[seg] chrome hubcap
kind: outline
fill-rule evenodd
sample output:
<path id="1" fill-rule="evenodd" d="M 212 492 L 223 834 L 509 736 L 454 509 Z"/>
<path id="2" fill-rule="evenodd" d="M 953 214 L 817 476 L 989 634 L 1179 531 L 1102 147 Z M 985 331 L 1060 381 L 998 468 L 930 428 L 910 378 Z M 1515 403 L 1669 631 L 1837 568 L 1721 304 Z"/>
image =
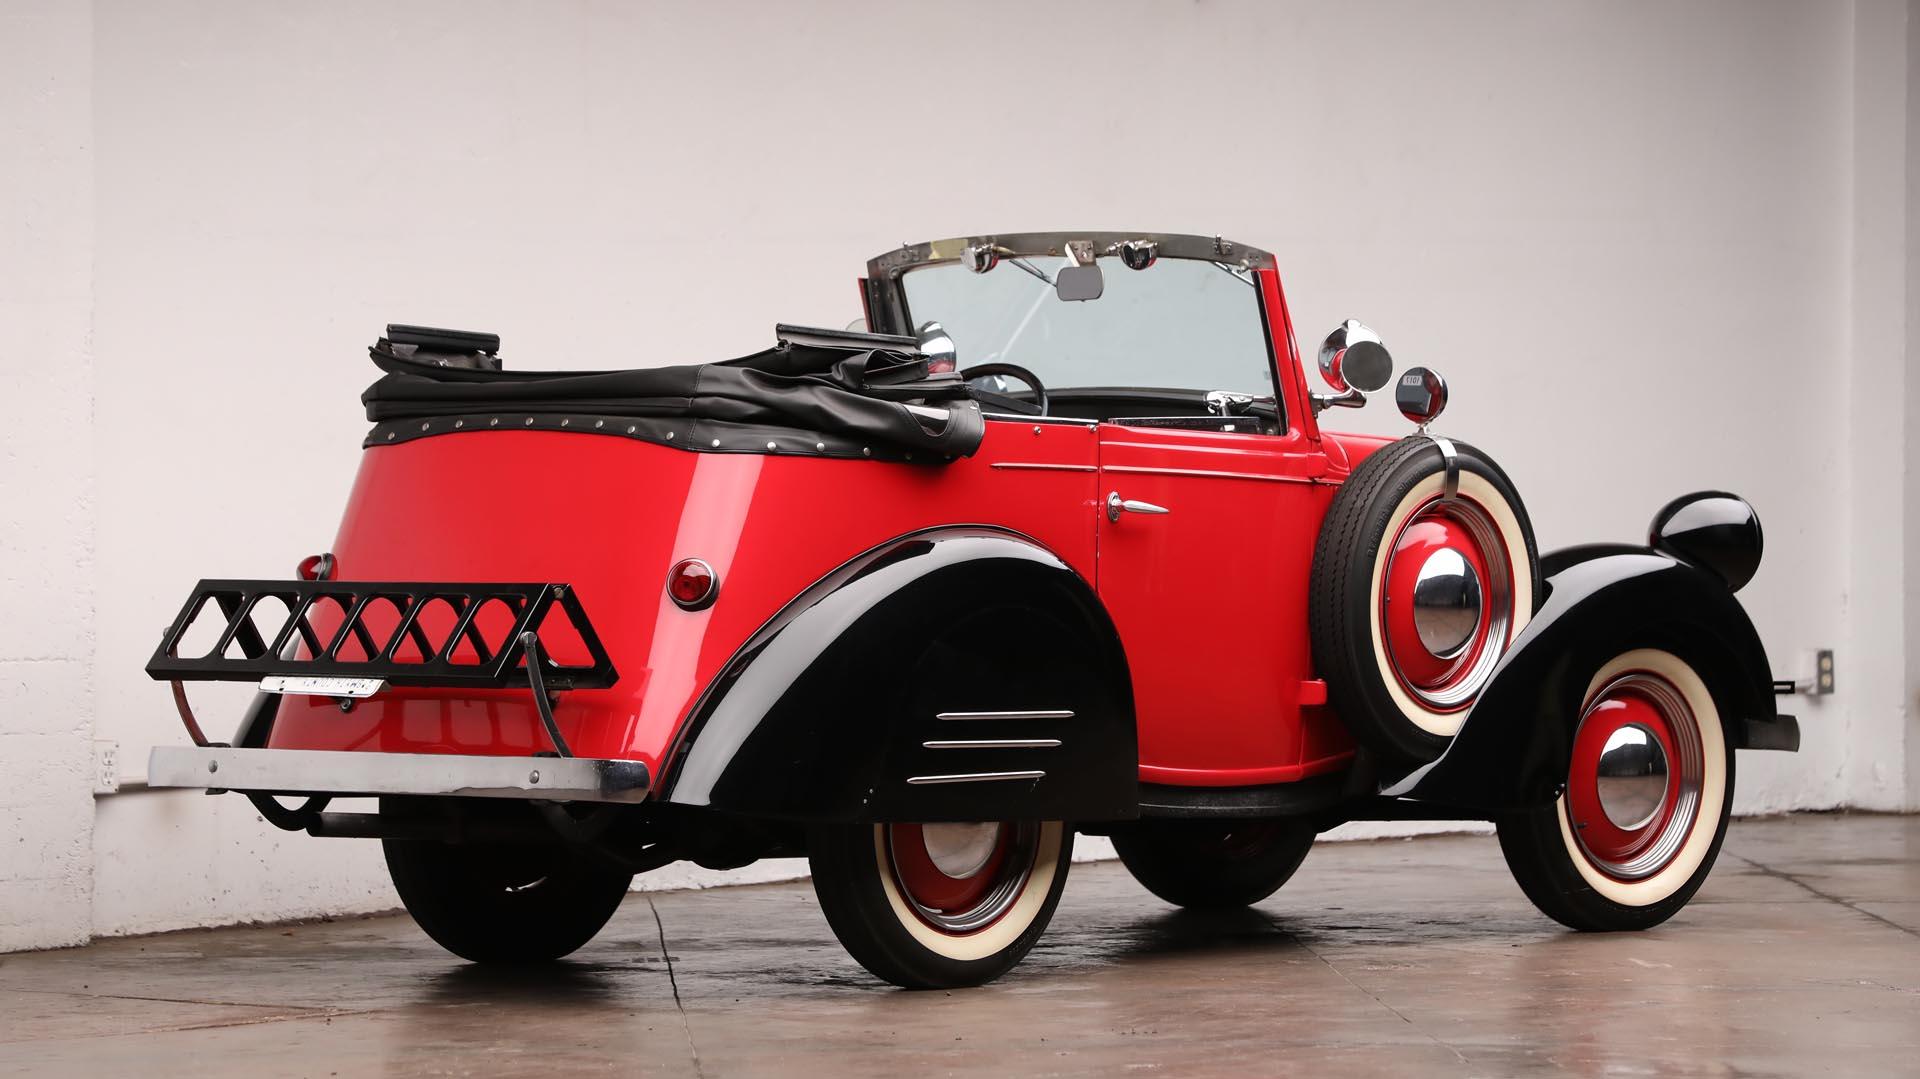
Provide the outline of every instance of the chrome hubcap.
<path id="1" fill-rule="evenodd" d="M 1669 774 L 1667 758 L 1658 738 L 1645 726 L 1630 723 L 1609 735 L 1599 758 L 1596 779 L 1596 792 L 1603 814 L 1618 828 L 1629 830 L 1645 826 L 1661 808 L 1668 785 Z"/>
<path id="2" fill-rule="evenodd" d="M 939 871 L 949 877 L 960 879 L 971 877 L 982 869 L 997 849 L 1001 826 L 994 822 L 979 823 L 931 823 L 922 826 L 924 842 L 929 858 Z"/>
<path id="3" fill-rule="evenodd" d="M 1449 547 L 1433 552 L 1418 571 L 1413 593 L 1413 621 L 1421 644 L 1436 658 L 1449 659 L 1456 657 L 1471 643 L 1481 615 L 1482 593 L 1479 577 L 1468 561 L 1459 551 Z"/>
<path id="4" fill-rule="evenodd" d="M 1698 821 L 1706 779 L 1704 730 L 1683 693 L 1667 679 L 1650 672 L 1633 671 L 1612 680 L 1595 694 L 1574 737 L 1575 764 L 1564 799 L 1566 818 L 1577 846 L 1594 868 L 1618 881 L 1642 881 L 1663 872 L 1681 851 Z"/>
<path id="5" fill-rule="evenodd" d="M 971 933 L 997 921 L 1015 905 L 1034 869 L 1043 827 L 1036 822 L 885 824 L 875 826 L 886 845 L 887 867 L 903 896 L 918 917 L 931 928 L 949 934 Z"/>
<path id="6" fill-rule="evenodd" d="M 1470 706 L 1504 655 L 1515 618 L 1514 568 L 1503 536 L 1490 511 L 1467 496 L 1445 500 L 1437 498 L 1418 508 L 1392 540 L 1376 617 L 1380 632 L 1378 644 L 1404 690 L 1425 710 L 1450 713 Z"/>

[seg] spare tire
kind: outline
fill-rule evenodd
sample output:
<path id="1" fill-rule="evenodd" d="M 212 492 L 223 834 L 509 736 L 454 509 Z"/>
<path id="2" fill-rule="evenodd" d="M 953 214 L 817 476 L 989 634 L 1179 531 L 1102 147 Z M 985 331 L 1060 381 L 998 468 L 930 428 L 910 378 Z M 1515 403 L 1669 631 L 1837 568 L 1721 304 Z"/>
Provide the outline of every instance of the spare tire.
<path id="1" fill-rule="evenodd" d="M 1524 507 L 1506 474 L 1471 445 L 1414 435 L 1377 450 L 1356 468 L 1335 495 L 1317 538 L 1309 595 L 1310 632 L 1316 665 L 1328 688 L 1329 700 L 1353 736 L 1389 767 L 1430 762 L 1445 749 L 1512 641 L 1532 615 L 1541 591 L 1534 535 Z M 1449 450 L 1454 482 L 1449 489 Z"/>

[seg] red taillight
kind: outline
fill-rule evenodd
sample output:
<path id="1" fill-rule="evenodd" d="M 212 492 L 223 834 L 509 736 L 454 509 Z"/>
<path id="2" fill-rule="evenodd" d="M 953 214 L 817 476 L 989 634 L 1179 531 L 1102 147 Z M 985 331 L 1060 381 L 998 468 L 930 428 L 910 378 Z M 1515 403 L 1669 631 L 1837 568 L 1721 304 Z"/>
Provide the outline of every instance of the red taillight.
<path id="1" fill-rule="evenodd" d="M 310 581 L 330 579 L 334 568 L 334 557 L 329 553 L 308 556 L 301 560 L 297 568 L 297 574 L 301 579 Z"/>
<path id="2" fill-rule="evenodd" d="M 676 604 L 686 610 L 701 610 L 710 605 L 717 598 L 718 586 L 717 576 L 711 566 L 699 559 L 682 559 L 670 569 L 667 591 Z"/>

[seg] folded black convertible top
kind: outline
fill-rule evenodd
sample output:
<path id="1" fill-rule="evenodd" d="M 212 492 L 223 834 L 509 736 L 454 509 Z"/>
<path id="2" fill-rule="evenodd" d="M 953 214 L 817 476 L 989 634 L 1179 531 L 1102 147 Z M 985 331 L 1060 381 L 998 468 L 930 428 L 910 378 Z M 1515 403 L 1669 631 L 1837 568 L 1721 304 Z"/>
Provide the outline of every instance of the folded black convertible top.
<path id="1" fill-rule="evenodd" d="M 698 452 L 780 453 L 938 462 L 974 453 L 985 431 L 979 408 L 956 373 L 932 374 L 910 339 L 782 327 L 778 345 L 760 353 L 718 363 L 596 372 L 501 371 L 489 352 L 455 354 L 397 341 L 396 327 L 369 349 L 374 362 L 386 373 L 362 394 L 368 419 L 376 423 L 365 444 L 385 445 L 419 438 L 498 429 L 555 429 L 638 439 Z"/>

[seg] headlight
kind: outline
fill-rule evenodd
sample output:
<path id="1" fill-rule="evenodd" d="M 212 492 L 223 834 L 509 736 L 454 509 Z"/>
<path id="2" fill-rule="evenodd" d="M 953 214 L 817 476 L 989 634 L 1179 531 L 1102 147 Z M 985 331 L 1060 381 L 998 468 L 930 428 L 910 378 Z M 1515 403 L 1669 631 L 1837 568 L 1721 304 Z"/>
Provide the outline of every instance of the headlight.
<path id="1" fill-rule="evenodd" d="M 1741 589 L 1756 573 L 1763 550 L 1762 527 L 1756 512 L 1744 499 L 1730 493 L 1709 491 L 1687 494 L 1668 503 L 1655 516 L 1650 527 L 1650 545 L 1684 561 L 1706 569 L 1723 578 L 1731 592 Z"/>

